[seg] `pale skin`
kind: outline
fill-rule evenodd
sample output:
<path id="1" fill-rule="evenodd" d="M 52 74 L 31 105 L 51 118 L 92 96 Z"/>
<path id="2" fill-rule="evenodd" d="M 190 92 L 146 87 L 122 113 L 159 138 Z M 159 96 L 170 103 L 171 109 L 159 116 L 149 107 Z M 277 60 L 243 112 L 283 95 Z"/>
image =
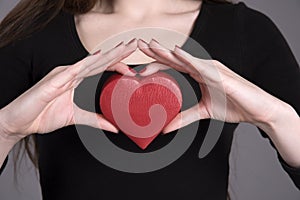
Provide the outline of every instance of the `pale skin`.
<path id="1" fill-rule="evenodd" d="M 199 83 L 203 96 L 199 104 L 179 114 L 162 132 L 167 133 L 187 125 L 197 120 L 209 118 L 221 120 L 228 122 L 248 122 L 253 124 L 265 131 L 273 142 L 284 160 L 292 167 L 300 167 L 300 118 L 294 109 L 289 105 L 264 91 L 235 73 L 218 61 L 198 59 L 177 47 L 172 51 L 154 40 L 148 42 L 132 40 L 129 44 L 122 44 L 107 53 L 98 53 L 70 66 L 62 66 L 54 69 L 38 83 L 15 100 L 0 110 L 0 165 L 2 165 L 5 158 L 13 146 L 21 139 L 33 133 L 46 133 L 76 123 L 103 129 L 113 132 L 119 131 L 101 116 L 83 110 L 74 105 L 73 100 L 74 88 L 86 77 L 100 73 L 106 70 L 116 71 L 123 74 L 134 76 L 135 74 L 128 69 L 127 65 L 120 62 L 142 64 L 154 60 L 141 75 L 146 76 L 161 70 L 171 68 L 188 74 Z M 102 12 L 100 7 L 96 6 L 92 11 L 82 16 L 77 16 L 77 29 L 83 44 L 91 53 L 95 46 L 103 41 L 110 35 L 136 27 L 160 26 L 169 28 L 187 35 L 191 32 L 192 24 L 188 27 L 189 22 L 196 17 L 199 2 L 184 0 L 168 0 L 164 1 L 158 0 L 116 0 L 113 5 L 114 9 L 110 15 Z M 210 90 L 226 92 L 227 107 L 211 104 L 212 100 L 209 94 Z M 99 23 L 106 24 L 110 21 L 118 20 L 120 26 L 105 26 L 105 31 L 102 38 L 98 38 L 104 30 L 100 29 L 98 33 L 93 30 Z M 163 24 L 169 16 L 176 14 L 177 19 L 174 23 Z M 143 54 L 135 56 L 137 47 Z M 91 17 L 97 19 L 89 23 Z M 219 76 L 214 75 L 217 69 Z M 175 22 L 178 21 L 185 22 L 181 24 Z M 61 112 L 62 107 L 65 111 Z"/>

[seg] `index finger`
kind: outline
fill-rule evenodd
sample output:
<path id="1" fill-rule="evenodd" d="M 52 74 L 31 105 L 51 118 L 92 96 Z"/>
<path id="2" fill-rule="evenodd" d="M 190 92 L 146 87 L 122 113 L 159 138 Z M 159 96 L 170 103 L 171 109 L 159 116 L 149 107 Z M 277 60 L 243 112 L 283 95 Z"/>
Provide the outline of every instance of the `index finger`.
<path id="1" fill-rule="evenodd" d="M 95 62 L 90 62 L 85 64 L 81 67 L 82 69 L 78 76 L 79 78 L 83 78 L 101 73 L 107 69 L 108 67 L 113 65 L 119 62 L 133 53 L 137 48 L 137 43 L 135 39 L 125 45 L 124 42 L 122 42 L 114 48 L 103 54 L 99 53 L 98 60 L 97 58 Z"/>

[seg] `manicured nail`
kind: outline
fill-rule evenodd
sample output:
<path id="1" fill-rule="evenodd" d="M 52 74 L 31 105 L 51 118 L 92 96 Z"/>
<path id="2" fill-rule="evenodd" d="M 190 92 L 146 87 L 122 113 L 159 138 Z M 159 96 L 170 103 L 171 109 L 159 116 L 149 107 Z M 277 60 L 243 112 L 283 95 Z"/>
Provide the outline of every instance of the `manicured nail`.
<path id="1" fill-rule="evenodd" d="M 116 48 L 124 44 L 124 41 L 121 42 L 114 47 L 115 48 Z"/>
<path id="2" fill-rule="evenodd" d="M 156 39 L 152 38 L 151 40 L 159 44 L 159 43 Z"/>
<path id="3" fill-rule="evenodd" d="M 139 48 L 142 49 L 148 49 L 149 48 L 149 44 L 145 41 L 143 39 L 139 39 L 141 43 L 138 44 Z"/>
<path id="4" fill-rule="evenodd" d="M 144 68 L 143 69 L 139 71 L 140 74 L 146 71 L 147 68 L 146 67 Z"/>
<path id="5" fill-rule="evenodd" d="M 132 73 L 136 74 L 137 73 L 133 68 L 129 67 L 128 68 Z"/>
<path id="6" fill-rule="evenodd" d="M 162 135 L 165 135 L 169 133 L 169 132 L 166 131 L 168 130 L 162 130 Z"/>
<path id="7" fill-rule="evenodd" d="M 145 40 L 141 39 L 139 39 L 140 41 L 146 44 L 148 44 Z"/>
<path id="8" fill-rule="evenodd" d="M 176 44 L 175 46 L 175 50 L 176 48 L 182 50 L 181 47 Z"/>
<path id="9" fill-rule="evenodd" d="M 119 130 L 117 129 L 113 129 L 115 130 L 111 130 L 112 133 L 117 134 L 119 133 Z"/>
<path id="10" fill-rule="evenodd" d="M 91 55 L 96 55 L 100 53 L 102 51 L 100 50 L 99 50 L 95 52 Z"/>
<path id="11" fill-rule="evenodd" d="M 177 45 L 176 44 L 173 52 L 173 53 L 177 54 L 179 53 L 182 54 L 186 55 L 186 53 L 182 48 Z M 176 52 L 177 50 L 177 53 Z"/>
<path id="12" fill-rule="evenodd" d="M 136 41 L 136 38 L 134 38 L 128 42 L 127 45 L 128 45 Z"/>

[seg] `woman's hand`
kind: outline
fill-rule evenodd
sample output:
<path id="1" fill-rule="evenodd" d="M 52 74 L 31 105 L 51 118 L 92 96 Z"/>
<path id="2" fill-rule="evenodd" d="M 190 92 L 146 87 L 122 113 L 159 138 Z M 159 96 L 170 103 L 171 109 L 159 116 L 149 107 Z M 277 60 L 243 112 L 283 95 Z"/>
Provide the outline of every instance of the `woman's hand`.
<path id="1" fill-rule="evenodd" d="M 158 61 L 146 66 L 148 67 L 140 75 L 149 75 L 161 69 L 166 69 L 170 67 L 182 72 L 187 73 L 199 83 L 202 94 L 202 97 L 199 103 L 193 107 L 179 114 L 175 118 L 162 132 L 167 133 L 187 125 L 197 120 L 209 118 L 230 122 L 249 122 L 261 128 L 270 138 L 278 151 L 287 164 L 293 167 L 300 168 L 300 119 L 298 114 L 290 105 L 271 95 L 255 85 L 240 76 L 219 62 L 212 60 L 205 60 L 194 57 L 178 47 L 171 51 L 163 47 L 153 39 L 149 44 L 139 39 L 138 46 L 143 52 Z"/>
<path id="2" fill-rule="evenodd" d="M 145 70 L 139 75 L 146 76 L 163 69 L 173 68 L 178 71 L 187 73 L 199 83 L 202 94 L 202 97 L 199 103 L 191 108 L 181 113 L 165 128 L 163 132 L 167 133 L 187 125 L 197 120 L 209 118 L 229 122 L 247 122 L 255 124 L 266 123 L 270 123 L 276 120 L 277 113 L 281 110 L 293 110 L 287 104 L 267 93 L 255 85 L 240 76 L 219 62 L 214 60 L 205 60 L 194 57 L 176 46 L 173 52 L 160 45 L 157 41 L 152 40 L 149 44 L 139 39 L 138 44 L 140 50 L 157 61 L 147 66 Z"/>
<path id="3" fill-rule="evenodd" d="M 87 57 L 73 65 L 67 66 L 59 66 L 54 69 L 35 85 L 5 107 L 0 110 L 0 128 L 1 126 L 0 136 L 9 140 L 17 141 L 30 134 L 35 133 L 47 133 L 66 126 L 75 124 L 81 124 L 103 129 L 113 132 L 119 131 L 110 123 L 104 119 L 101 115 L 83 110 L 74 104 L 73 100 L 74 90 L 84 78 L 98 74 L 106 70 L 114 71 L 131 76 L 136 75 L 126 65 L 119 62 L 135 51 L 137 47 L 137 41 L 133 40 L 127 44 L 121 43 L 111 50 L 104 54 L 98 53 Z"/>

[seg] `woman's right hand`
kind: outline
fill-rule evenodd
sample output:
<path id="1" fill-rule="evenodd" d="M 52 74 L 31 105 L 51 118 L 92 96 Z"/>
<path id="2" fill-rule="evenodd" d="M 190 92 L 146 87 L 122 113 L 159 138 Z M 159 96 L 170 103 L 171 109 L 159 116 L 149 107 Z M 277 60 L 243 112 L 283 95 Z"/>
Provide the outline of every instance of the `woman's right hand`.
<path id="1" fill-rule="evenodd" d="M 119 131 L 110 123 L 104 119 L 102 115 L 86 111 L 79 108 L 73 101 L 74 90 L 84 78 L 98 74 L 106 70 L 114 71 L 131 76 L 136 75 L 126 65 L 120 62 L 135 51 L 137 47 L 137 41 L 133 40 L 126 44 L 122 43 L 104 54 L 98 53 L 87 57 L 73 65 L 67 66 L 60 66 L 55 68 L 36 84 L 12 102 L 0 110 L 0 136 L 10 141 L 17 141 L 33 133 L 47 133 L 63 127 L 75 124 L 80 124 L 102 129 L 117 133 Z"/>

